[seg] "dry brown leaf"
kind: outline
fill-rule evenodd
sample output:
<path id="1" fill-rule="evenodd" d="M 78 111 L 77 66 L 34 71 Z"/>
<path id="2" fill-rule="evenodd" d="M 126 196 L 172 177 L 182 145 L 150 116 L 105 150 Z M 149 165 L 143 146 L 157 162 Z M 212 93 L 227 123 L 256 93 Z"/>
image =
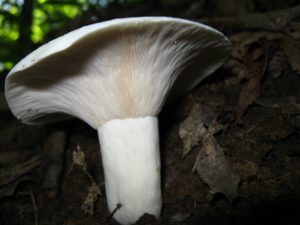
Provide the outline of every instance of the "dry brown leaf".
<path id="1" fill-rule="evenodd" d="M 179 135 L 180 137 L 183 142 L 184 147 L 183 150 L 183 156 L 184 156 L 190 152 L 193 148 L 200 144 L 200 143 L 207 135 L 207 130 L 204 126 L 208 126 L 213 123 L 212 122 L 215 115 L 215 111 L 214 113 L 211 109 L 209 109 L 205 106 L 198 103 L 193 103 L 193 105 L 190 112 L 188 117 L 179 125 L 179 131 L 178 129 Z"/>
<path id="2" fill-rule="evenodd" d="M 227 199 L 231 201 L 239 195 L 237 190 L 240 179 L 239 175 L 234 171 L 228 162 L 221 147 L 217 143 L 213 136 L 211 136 L 203 142 L 202 148 L 200 150 L 194 165 L 194 170 L 198 170 L 197 171 L 203 181 L 208 184 L 210 188 L 210 192 L 213 194 L 218 193 L 223 193 Z"/>
<path id="3" fill-rule="evenodd" d="M 184 156 L 190 152 L 195 146 L 199 145 L 200 141 L 202 140 L 204 135 L 206 134 L 206 130 L 200 118 L 200 116 L 198 119 L 194 119 L 190 117 L 189 117 L 181 123 L 179 129 L 179 135 L 181 139 L 183 142 L 184 147 L 183 148 L 183 156 Z"/>
<path id="4" fill-rule="evenodd" d="M 268 69 L 268 73 L 270 73 L 273 78 L 278 78 L 282 75 L 286 73 L 288 71 L 290 71 L 290 66 L 288 61 L 285 55 L 282 50 L 278 50 L 274 52 L 274 53 L 271 57 L 269 63 Z"/>
<path id="5" fill-rule="evenodd" d="M 289 63 L 294 71 L 300 74 L 300 44 L 299 39 L 289 36 L 283 33 L 268 32 L 264 31 L 262 32 L 258 32 L 254 33 L 246 32 L 237 33 L 230 38 L 233 43 L 234 43 L 234 47 L 232 51 L 232 57 L 236 59 L 243 60 L 246 55 L 247 55 L 249 46 L 255 43 L 259 43 L 260 40 L 275 41 L 279 43 L 280 47 L 286 56 Z M 296 29 L 300 29 L 299 25 Z M 272 55 L 269 57 L 272 58 Z M 300 32 L 300 30 L 297 31 Z"/>
<path id="6" fill-rule="evenodd" d="M 257 47 L 253 44 L 243 46 L 245 53 L 245 58 L 244 60 L 246 72 L 245 75 L 245 80 L 241 89 L 239 96 L 238 106 L 237 113 L 236 122 L 241 124 L 241 119 L 243 115 L 250 105 L 251 105 L 260 97 L 261 91 L 261 81 L 265 74 L 267 67 L 269 59 L 269 51 L 270 47 L 268 43 L 263 42 Z"/>
<path id="7" fill-rule="evenodd" d="M 286 35 L 282 37 L 281 42 L 281 47 L 287 57 L 290 64 L 293 70 L 297 72 L 299 75 L 300 71 L 300 42 L 296 40 L 289 37 L 289 36 Z"/>
<path id="8" fill-rule="evenodd" d="M 189 116 L 180 124 L 179 133 L 184 145 L 183 155 L 187 154 L 193 147 L 202 144 L 197 158 L 194 165 L 194 168 L 198 173 L 203 181 L 209 185 L 212 193 L 223 193 L 230 201 L 237 196 L 237 186 L 239 182 L 239 177 L 230 166 L 226 159 L 222 149 L 217 143 L 213 135 L 213 133 L 222 129 L 216 120 L 216 113 L 212 110 L 198 103 L 194 103 Z"/>
<path id="9" fill-rule="evenodd" d="M 236 122 L 239 123 L 241 122 L 241 118 L 244 113 L 248 108 L 248 107 L 256 101 L 260 95 L 261 89 L 260 85 L 260 81 L 261 79 L 255 74 L 253 74 L 253 75 L 243 86 L 239 94 L 238 111 L 237 115 Z"/>

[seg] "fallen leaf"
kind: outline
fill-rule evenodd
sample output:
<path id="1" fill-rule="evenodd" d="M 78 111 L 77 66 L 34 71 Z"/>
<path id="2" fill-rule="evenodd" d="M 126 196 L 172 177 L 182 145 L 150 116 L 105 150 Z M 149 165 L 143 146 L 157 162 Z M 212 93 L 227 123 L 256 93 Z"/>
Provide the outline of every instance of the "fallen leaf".
<path id="1" fill-rule="evenodd" d="M 274 53 L 271 57 L 269 63 L 268 69 L 268 73 L 270 73 L 273 78 L 278 78 L 282 75 L 286 73 L 288 71 L 290 71 L 290 66 L 286 56 L 285 55 L 283 51 L 279 50 L 278 50 L 274 52 Z"/>
<path id="2" fill-rule="evenodd" d="M 216 112 L 213 110 L 198 103 L 194 103 L 194 104 L 189 115 L 179 126 L 179 134 L 184 145 L 183 154 L 184 156 L 192 149 L 196 146 L 201 145 L 193 170 L 197 170 L 198 173 L 203 181 L 209 185 L 211 189 L 211 193 L 222 193 L 230 200 L 234 199 L 238 195 L 237 188 L 240 179 L 238 174 L 233 170 L 226 159 L 222 149 L 217 143 L 213 135 L 214 133 L 219 131 L 223 127 L 216 119 Z"/>
<path id="3" fill-rule="evenodd" d="M 247 68 L 245 79 L 239 95 L 238 106 L 236 120 L 237 123 L 241 123 L 241 119 L 243 115 L 247 110 L 249 106 L 253 104 L 260 96 L 261 92 L 261 81 L 265 74 L 267 67 L 269 59 L 269 48 L 268 44 L 265 44 L 261 47 L 255 48 L 248 52 L 247 56 L 245 59 L 245 68 Z M 251 49 L 251 46 L 247 46 Z"/>
<path id="4" fill-rule="evenodd" d="M 299 75 L 300 71 L 300 42 L 294 39 L 289 37 L 290 36 L 284 35 L 286 36 L 282 36 L 281 43 L 281 47 L 287 57 L 290 64 L 294 71 L 296 71 Z"/>
<path id="5" fill-rule="evenodd" d="M 193 148 L 200 144 L 201 141 L 208 135 L 207 131 L 208 130 L 204 127 L 209 125 L 212 121 L 215 114 L 212 110 L 208 110 L 205 106 L 198 103 L 194 103 L 192 107 L 189 115 L 179 126 L 179 135 L 182 141 L 184 146 L 183 151 L 183 156 L 184 156 L 190 152 Z"/>
<path id="6" fill-rule="evenodd" d="M 213 194 L 219 193 L 223 193 L 227 199 L 231 201 L 239 195 L 237 190 L 240 179 L 239 175 L 234 171 L 228 162 L 221 147 L 217 143 L 213 137 L 209 137 L 211 138 L 206 139 L 201 148 L 197 157 L 196 161 L 194 165 L 194 170 L 196 170 L 200 176 L 203 181 L 208 184 L 210 188 L 210 192 Z"/>
<path id="7" fill-rule="evenodd" d="M 199 144 L 206 132 L 206 130 L 203 125 L 203 124 L 199 117 L 197 120 L 194 120 L 190 117 L 189 117 L 180 124 L 179 131 L 179 135 L 181 139 L 183 142 L 184 147 L 183 148 L 183 156 L 184 156 L 190 152 L 195 146 L 199 145 Z"/>

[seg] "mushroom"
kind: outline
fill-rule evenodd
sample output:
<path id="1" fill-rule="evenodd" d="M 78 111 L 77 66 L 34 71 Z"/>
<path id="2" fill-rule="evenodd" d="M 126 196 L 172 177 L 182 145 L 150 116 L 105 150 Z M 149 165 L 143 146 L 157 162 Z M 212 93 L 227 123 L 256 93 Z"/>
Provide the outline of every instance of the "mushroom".
<path id="1" fill-rule="evenodd" d="M 223 34 L 208 26 L 187 20 L 168 17 L 137 17 L 118 19 L 89 25 L 71 32 L 45 44 L 34 51 L 15 65 L 6 78 L 5 93 L 11 111 L 18 119 L 27 124 L 42 124 L 65 119 L 68 115 L 79 118 L 98 131 L 105 179 L 106 196 L 109 209 L 112 213 L 117 206 L 122 205 L 114 214 L 114 218 L 122 224 L 131 224 L 135 222 L 145 213 L 159 217 L 162 205 L 160 171 L 160 161 L 158 123 L 157 116 L 166 101 L 172 101 L 181 96 L 222 65 L 226 59 L 231 47 L 230 43 Z"/>

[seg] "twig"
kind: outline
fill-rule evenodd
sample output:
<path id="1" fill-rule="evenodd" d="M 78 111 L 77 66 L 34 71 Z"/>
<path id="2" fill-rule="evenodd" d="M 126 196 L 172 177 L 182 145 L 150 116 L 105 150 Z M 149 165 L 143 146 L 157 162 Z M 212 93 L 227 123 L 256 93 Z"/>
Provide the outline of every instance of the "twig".
<path id="1" fill-rule="evenodd" d="M 119 202 L 116 206 L 116 207 L 110 214 L 106 221 L 107 225 L 109 223 L 113 216 L 123 205 L 120 203 Z"/>
<path id="2" fill-rule="evenodd" d="M 38 225 L 39 218 L 38 217 L 38 208 L 36 202 L 35 197 L 31 189 L 30 194 L 31 200 L 33 205 L 34 211 L 35 225 Z"/>
<path id="3" fill-rule="evenodd" d="M 18 195 L 25 196 L 30 196 L 34 211 L 34 213 L 35 225 L 36 225 L 40 224 L 37 222 L 39 221 L 38 214 L 38 208 L 37 206 L 35 197 L 33 192 L 32 190 L 29 192 L 19 192 Z"/>
<path id="4" fill-rule="evenodd" d="M 37 166 L 41 163 L 41 154 L 40 154 L 33 157 L 29 160 L 25 162 L 8 169 L 6 171 L 0 172 L 0 187 L 1 187 L 19 178 Z"/>

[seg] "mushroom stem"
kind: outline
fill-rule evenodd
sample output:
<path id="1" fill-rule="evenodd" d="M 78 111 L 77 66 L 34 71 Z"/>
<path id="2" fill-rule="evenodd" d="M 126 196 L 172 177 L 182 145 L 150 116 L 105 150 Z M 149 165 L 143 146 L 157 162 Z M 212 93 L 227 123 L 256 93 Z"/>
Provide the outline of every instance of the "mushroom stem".
<path id="1" fill-rule="evenodd" d="M 159 150 L 158 119 L 155 117 L 148 117 L 132 118 L 120 120 L 116 119 L 107 122 L 98 129 L 105 179 L 106 195 L 109 209 L 112 213 L 119 203 L 123 206 L 113 215 L 115 219 L 122 224 L 131 224 L 136 222 L 143 214 L 147 213 L 159 217 L 162 202 L 161 198 L 160 175 L 160 159 Z"/>

